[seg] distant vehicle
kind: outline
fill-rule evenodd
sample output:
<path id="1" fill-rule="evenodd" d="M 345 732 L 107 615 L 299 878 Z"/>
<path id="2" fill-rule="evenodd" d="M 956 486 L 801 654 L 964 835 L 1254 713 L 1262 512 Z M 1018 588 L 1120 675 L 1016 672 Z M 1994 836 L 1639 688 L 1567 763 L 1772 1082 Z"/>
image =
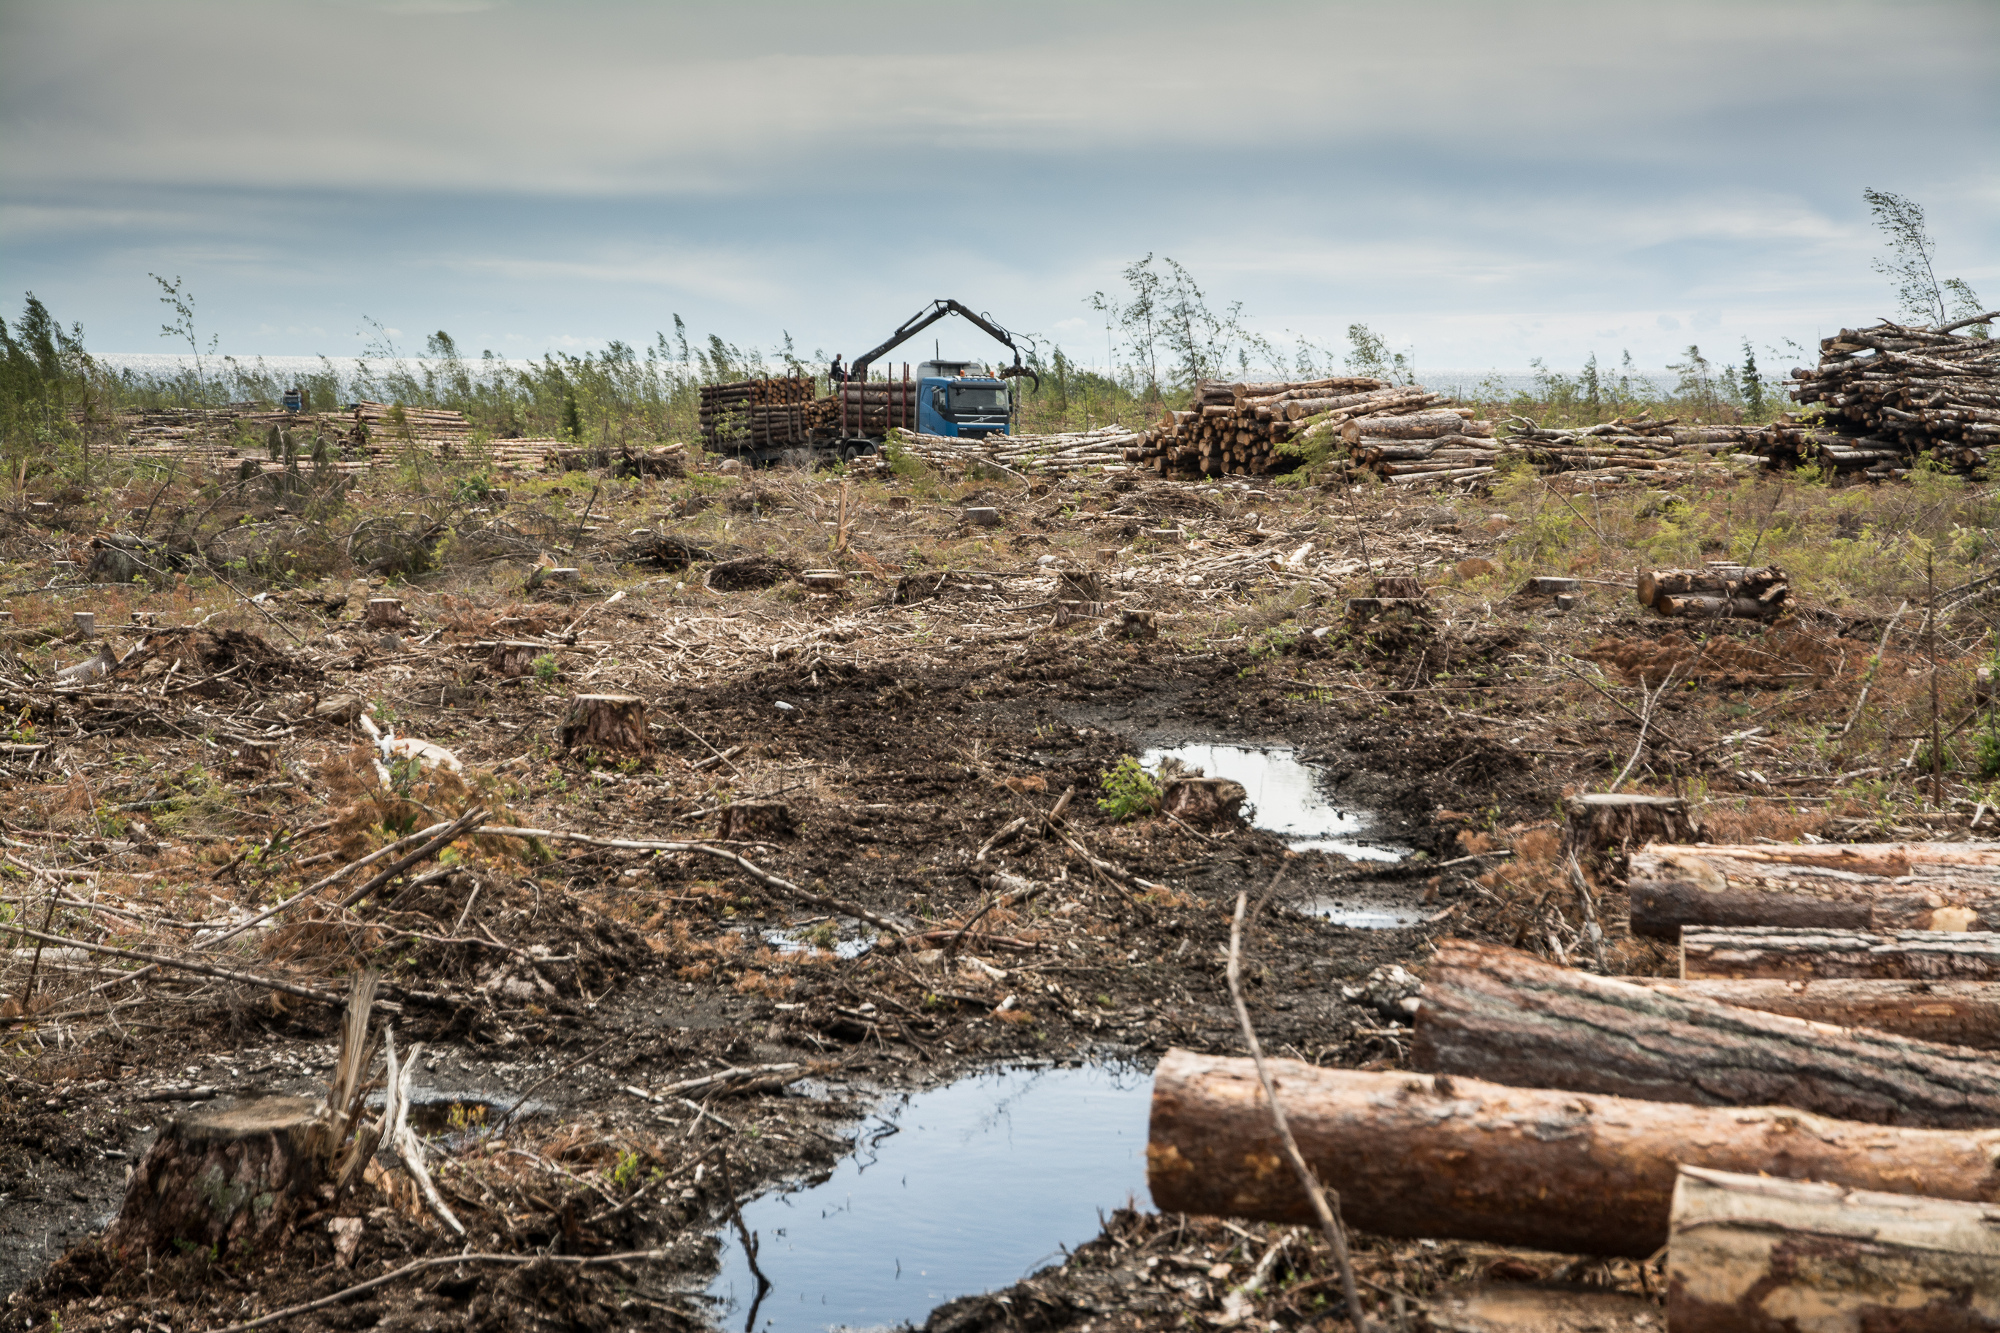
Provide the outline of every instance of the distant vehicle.
<path id="1" fill-rule="evenodd" d="M 712 448 L 758 464 L 776 462 L 803 449 L 845 460 L 878 452 L 891 430 L 904 429 L 935 436 L 974 438 L 1010 433 L 1018 404 L 1009 381 L 1024 377 L 1039 385 L 1039 376 L 1024 363 L 1014 335 L 989 318 L 952 299 L 937 299 L 899 327 L 885 341 L 855 359 L 842 378 L 837 360 L 831 393 L 814 400 L 809 381 L 799 378 L 702 386 L 703 438 Z M 971 321 L 1014 353 L 1013 363 L 993 373 L 968 361 L 933 359 L 921 363 L 913 380 L 906 362 L 901 377 L 868 378 L 871 365 L 925 328 L 952 313 Z"/>
<path id="2" fill-rule="evenodd" d="M 298 388 L 289 388 L 283 391 L 282 400 L 283 410 L 290 413 L 299 413 L 305 411 L 305 398 L 302 390 Z"/>

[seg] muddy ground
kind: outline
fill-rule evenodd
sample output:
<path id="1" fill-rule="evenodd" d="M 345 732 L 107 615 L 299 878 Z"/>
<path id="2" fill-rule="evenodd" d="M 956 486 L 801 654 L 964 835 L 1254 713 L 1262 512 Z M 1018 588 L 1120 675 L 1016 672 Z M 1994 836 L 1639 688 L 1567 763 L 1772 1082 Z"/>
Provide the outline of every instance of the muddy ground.
<path id="1" fill-rule="evenodd" d="M 1580 947 L 1581 916 L 1545 860 L 1565 792 L 1607 783 L 1634 749 L 1643 694 L 1619 674 L 1635 660 L 1710 660 L 1708 689 L 1663 699 L 1636 785 L 1700 796 L 1720 833 L 1887 835 L 1901 820 L 1881 797 L 1803 800 L 1867 756 L 1790 741 L 1784 725 L 1845 708 L 1882 621 L 1861 609 L 1679 638 L 1607 578 L 1574 610 L 1519 592 L 1507 545 L 1520 525 L 1477 498 L 1446 502 L 1373 488 L 1284 491 L 1071 479 L 1033 494 L 992 484 L 699 473 L 685 480 L 517 482 L 514 507 L 590 500 L 571 547 L 382 574 L 223 582 L 190 568 L 140 588 L 51 583 L 44 558 L 89 529 L 86 505 L 52 530 L 15 517 L 4 775 L 9 918 L 65 939 L 185 958 L 210 934 L 401 835 L 480 805 L 502 826 L 726 847 L 768 873 L 757 879 L 714 857 L 493 834 L 467 840 L 344 909 L 322 893 L 218 949 L 235 968 L 336 993 L 362 964 L 380 967 L 397 1041 L 419 1043 L 435 1176 L 467 1239 L 457 1242 L 389 1175 L 308 1204 L 270 1251 L 110 1254 L 99 1241 L 131 1169 L 168 1116 L 266 1093 L 318 1094 L 335 1057 L 338 1006 L 183 972 L 119 980 L 129 961 L 13 946 L 0 1106 L 0 1323 L 22 1329 L 222 1328 L 465 1247 L 493 1258 L 435 1267 L 285 1321 L 284 1328 L 701 1328 L 731 1198 L 824 1175 L 876 1097 L 1011 1061 L 1151 1060 L 1170 1046 L 1241 1053 L 1222 972 L 1236 895 L 1264 903 L 1245 947 L 1253 1015 L 1268 1051 L 1326 1065 L 1397 1068 L 1407 1043 L 1359 988 L 1384 963 L 1421 969 L 1431 938 L 1458 933 L 1559 952 Z M 1223 1318 L 1221 1264 L 1254 1262 L 1282 1232 L 1138 1215 L 1015 1290 L 942 1308 L 935 1329 L 1144 1327 Z M 1190 740 L 1290 747 L 1319 766 L 1330 795 L 1411 856 L 1396 864 L 1303 852 L 1234 817 L 1196 825 L 1105 810 L 1107 772 L 1145 747 Z M 1378 1312 L 1415 1308 L 1448 1277 L 1655 1290 L 1642 1266 L 1360 1240 Z M 1321 1253 L 1295 1236 L 1255 1318 L 1334 1328 L 1340 1304 Z M 569 749 L 561 737 L 573 695 L 611 693 L 644 699 L 649 738 L 636 753 Z M 1357 622 L 1344 602 L 1382 570 L 1415 571 L 1440 588 L 1435 607 Z M 1624 934 L 1615 866 L 1592 866 L 1615 971 L 1656 971 L 1665 954 Z M 1411 930 L 1348 930 L 1304 909 L 1322 900 L 1394 904 L 1426 919 Z M 461 770 L 377 754 L 355 722 L 364 708 L 380 729 L 445 747 Z M 118 666 L 83 684 L 52 676 L 98 646 L 68 622 L 91 607 Z M 1760 665 L 1775 633 L 1815 644 L 1821 667 Z M 845 568 L 845 591 L 814 596 L 786 576 L 810 564 Z M 749 553 L 776 567 L 739 588 L 707 571 Z M 1000 873 L 1043 886 L 1029 901 L 995 907 Z M 998 533 L 962 522 L 969 501 L 1002 506 Z M 1135 1244 L 1172 1262 L 1122 1262 Z"/>

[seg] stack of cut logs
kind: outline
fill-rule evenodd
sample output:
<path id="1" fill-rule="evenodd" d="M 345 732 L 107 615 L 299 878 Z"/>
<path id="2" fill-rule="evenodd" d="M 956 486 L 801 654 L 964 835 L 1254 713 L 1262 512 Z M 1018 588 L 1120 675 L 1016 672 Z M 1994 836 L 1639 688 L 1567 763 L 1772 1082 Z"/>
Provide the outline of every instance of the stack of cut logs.
<path id="1" fill-rule="evenodd" d="M 1883 323 L 1863 330 L 1847 329 L 1821 341 L 1822 355 L 1816 369 L 1794 368 L 1791 396 L 1802 404 L 1820 404 L 1827 412 L 1820 426 L 1793 426 L 1770 452 L 1781 461 L 1820 461 L 1836 469 L 1882 476 L 1902 475 L 1921 453 L 1930 453 L 1942 467 L 1967 473 L 1985 464 L 1993 447 L 2000 444 L 2000 343 L 1964 331 L 1982 332 L 2000 313 L 1993 313 L 1937 327 Z"/>
<path id="2" fill-rule="evenodd" d="M 837 392 L 830 401 L 833 405 L 832 424 L 845 436 L 879 437 L 892 429 L 914 429 L 917 424 L 917 380 L 907 378 L 844 382 L 837 386 Z"/>
<path id="3" fill-rule="evenodd" d="M 1663 471 L 1693 473 L 1708 469 L 1708 460 L 1719 455 L 1736 461 L 1762 463 L 1756 452 L 1770 447 L 1777 437 L 1777 428 L 1735 425 L 1680 425 L 1675 418 L 1657 421 L 1644 414 L 1584 428 L 1560 429 L 1540 426 L 1525 417 L 1513 417 L 1508 445 L 1521 451 L 1540 473 L 1580 471 L 1638 477 Z"/>
<path id="4" fill-rule="evenodd" d="M 1490 475 L 1501 451 L 1490 422 L 1474 419 L 1472 409 L 1427 407 L 1420 410 L 1392 409 L 1346 420 L 1337 428 L 1353 462 L 1398 485 L 1468 480 Z"/>
<path id="5" fill-rule="evenodd" d="M 978 439 L 944 437 L 911 432 L 897 434 L 895 442 L 900 449 L 933 464 L 964 467 L 984 462 L 1019 471 L 1069 472 L 1122 463 L 1142 436 L 1123 426 L 1107 426 L 1088 431 L 1038 435 L 999 435 Z"/>
<path id="6" fill-rule="evenodd" d="M 408 407 L 396 404 L 362 401 L 355 404 L 352 413 L 356 438 L 380 441 L 403 439 L 456 444 L 469 438 L 472 427 L 463 414 L 452 410 Z"/>
<path id="7" fill-rule="evenodd" d="M 1380 1235 L 1455 1238 L 1575 1253 L 1643 1258 L 1667 1247 L 1667 1324 L 1676 1333 L 1785 1328 L 1945 1330 L 2000 1327 L 2000 934 L 2000 844 L 1646 846 L 1630 857 L 1632 933 L 1680 942 L 1678 978 L 1595 976 L 1496 945 L 1444 940 L 1415 999 L 1412 1065 L 1427 1075 L 1349 1071 L 1271 1060 L 1293 1135 L 1353 1226 Z M 1153 1201 L 1162 1209 L 1308 1223 L 1314 1214 L 1282 1155 L 1251 1061 L 1170 1051 L 1157 1071 L 1148 1157 Z"/>
<path id="8" fill-rule="evenodd" d="M 699 427 L 705 446 L 720 453 L 726 447 L 808 444 L 823 412 L 814 402 L 815 386 L 810 377 L 792 376 L 703 385 L 700 390 Z"/>
<path id="9" fill-rule="evenodd" d="M 1283 445 L 1355 419 L 1411 414 L 1444 402 L 1444 397 L 1415 385 L 1397 387 L 1373 378 L 1334 378 L 1300 382 L 1226 383 L 1204 380 L 1198 384 L 1189 411 L 1171 413 L 1127 455 L 1128 460 L 1152 466 L 1162 474 L 1260 474 L 1273 471 Z M 1301 423 L 1324 414 L 1324 419 L 1308 429 Z"/>
<path id="10" fill-rule="evenodd" d="M 1786 574 L 1775 566 L 1751 568 L 1728 562 L 1711 562 L 1700 570 L 1665 570 L 1641 572 L 1635 582 L 1638 603 L 1664 616 L 1696 618 L 1773 620 L 1784 613 L 1789 592 Z"/>

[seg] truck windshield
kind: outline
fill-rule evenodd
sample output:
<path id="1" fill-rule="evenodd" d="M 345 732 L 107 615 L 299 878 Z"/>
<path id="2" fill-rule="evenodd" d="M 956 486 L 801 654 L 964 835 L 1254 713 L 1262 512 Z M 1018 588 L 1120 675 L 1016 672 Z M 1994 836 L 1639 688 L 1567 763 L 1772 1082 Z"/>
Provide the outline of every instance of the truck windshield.
<path id="1" fill-rule="evenodd" d="M 953 414 L 1005 414 L 1009 408 L 1008 389 L 1004 386 L 973 386 L 953 385 L 950 391 L 950 403 Z"/>

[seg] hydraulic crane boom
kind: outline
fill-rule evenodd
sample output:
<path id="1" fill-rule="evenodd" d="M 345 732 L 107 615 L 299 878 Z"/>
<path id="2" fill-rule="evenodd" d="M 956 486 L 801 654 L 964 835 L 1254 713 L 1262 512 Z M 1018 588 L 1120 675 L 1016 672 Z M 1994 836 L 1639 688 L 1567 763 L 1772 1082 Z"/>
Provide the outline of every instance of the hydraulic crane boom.
<path id="1" fill-rule="evenodd" d="M 1004 378 L 1029 377 L 1039 389 L 1039 377 L 1033 370 L 1022 364 L 1020 351 L 1010 333 L 991 319 L 952 299 L 938 299 L 898 328 L 886 341 L 851 361 L 850 373 L 856 378 L 865 379 L 870 364 L 925 328 L 949 314 L 957 313 L 977 326 L 1014 352 L 1014 364 L 998 372 Z"/>

